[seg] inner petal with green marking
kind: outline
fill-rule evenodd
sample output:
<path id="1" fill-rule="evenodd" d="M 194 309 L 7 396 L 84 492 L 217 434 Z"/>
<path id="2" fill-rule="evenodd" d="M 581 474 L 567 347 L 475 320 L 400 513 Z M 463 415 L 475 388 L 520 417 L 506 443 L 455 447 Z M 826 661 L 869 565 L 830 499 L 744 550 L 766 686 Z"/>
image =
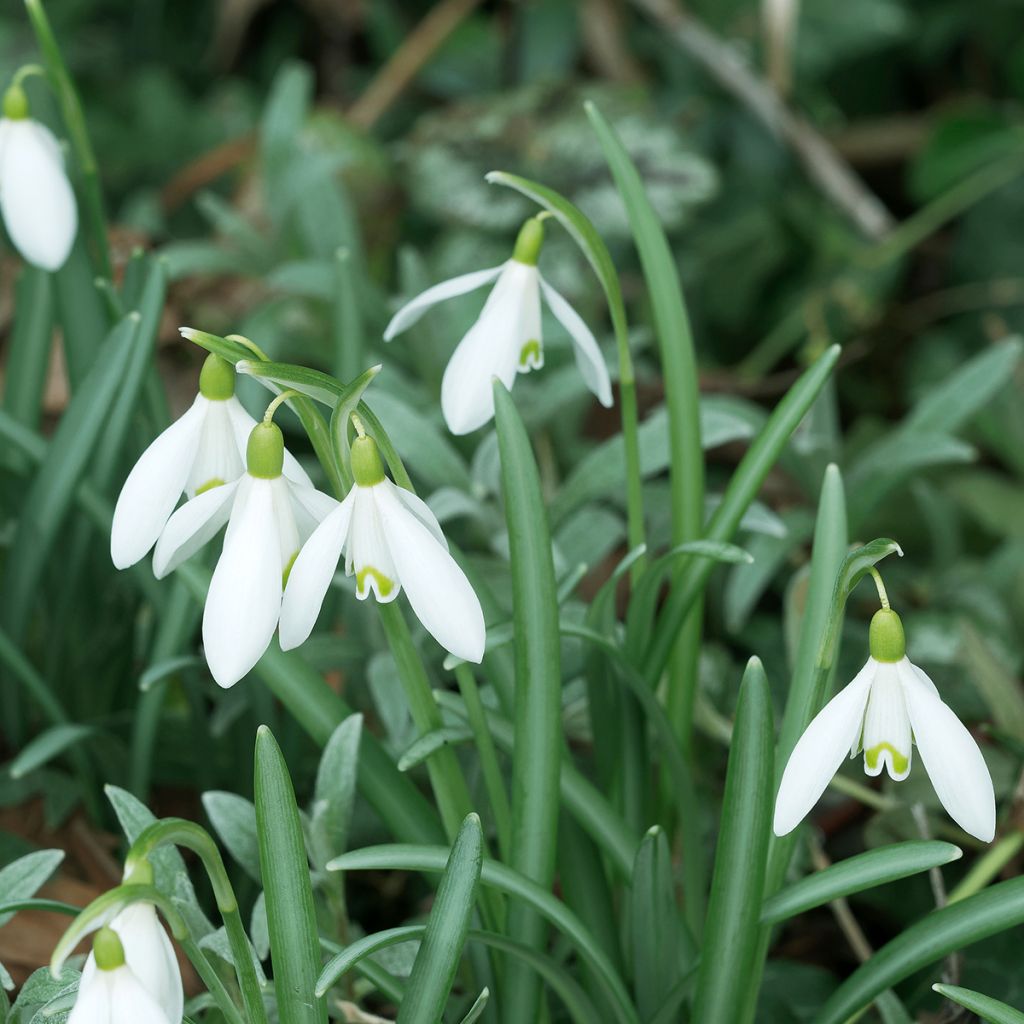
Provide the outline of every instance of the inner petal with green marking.
<path id="1" fill-rule="evenodd" d="M 300 551 L 296 550 L 287 561 L 284 567 L 282 575 L 282 587 L 286 587 L 291 570 Z"/>
<path id="2" fill-rule="evenodd" d="M 360 598 L 368 597 L 370 587 L 374 590 L 378 599 L 386 599 L 391 596 L 395 586 L 395 582 L 383 573 L 371 566 L 365 566 L 358 570 L 356 575 L 357 587 L 357 593 Z"/>
<path id="3" fill-rule="evenodd" d="M 526 372 L 542 368 L 544 363 L 543 349 L 540 339 L 530 339 L 522 346 L 519 357 L 518 372 Z"/>
<path id="4" fill-rule="evenodd" d="M 890 743 L 884 741 L 864 751 L 866 765 L 876 773 L 881 771 L 880 758 L 887 752 L 891 761 L 892 772 L 898 775 L 905 775 L 909 769 L 909 758 L 898 750 Z"/>
<path id="5" fill-rule="evenodd" d="M 196 496 L 225 484 L 224 480 L 218 477 L 214 477 L 199 485 L 196 489 Z"/>

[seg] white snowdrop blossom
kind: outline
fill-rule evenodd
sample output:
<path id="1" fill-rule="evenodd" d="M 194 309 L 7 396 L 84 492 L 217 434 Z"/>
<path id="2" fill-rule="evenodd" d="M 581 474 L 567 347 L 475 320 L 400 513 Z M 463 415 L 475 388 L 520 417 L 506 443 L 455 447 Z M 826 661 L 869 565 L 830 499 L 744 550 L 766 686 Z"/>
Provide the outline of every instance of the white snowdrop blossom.
<path id="1" fill-rule="evenodd" d="M 108 927 L 117 934 L 123 946 L 126 964 L 140 984 L 162 1009 L 169 1021 L 180 1021 L 183 1013 L 183 990 L 179 966 L 169 939 L 158 919 L 155 908 L 151 903 L 137 902 L 129 905 L 112 920 Z M 84 967 L 80 984 L 86 986 L 92 984 L 94 974 L 99 970 L 96 963 L 95 952 L 91 952 Z"/>
<path id="2" fill-rule="evenodd" d="M 387 327 L 383 338 L 388 341 L 417 322 L 430 306 L 495 282 L 478 319 L 462 339 L 447 366 L 442 381 L 442 412 L 453 435 L 467 434 L 489 422 L 494 416 L 492 382 L 495 377 L 510 390 L 517 374 L 541 368 L 545 362 L 541 325 L 541 296 L 573 340 L 577 364 L 587 386 L 606 407 L 613 405 L 609 374 L 594 335 L 569 303 L 541 276 L 536 264 L 544 232 L 540 218 L 531 218 L 522 227 L 511 259 L 499 266 L 459 276 L 429 288 L 398 311 Z"/>
<path id="3" fill-rule="evenodd" d="M 870 627 L 870 656 L 863 670 L 820 711 L 795 746 L 783 774 L 775 806 L 774 831 L 779 837 L 791 831 L 811 810 L 848 753 L 853 757 L 863 750 L 865 773 L 877 777 L 884 768 L 895 782 L 906 778 L 910 771 L 914 743 L 943 807 L 960 827 L 983 842 L 991 842 L 995 832 L 995 802 L 992 781 L 982 753 L 971 734 L 939 696 L 933 681 L 906 657 L 903 628 L 898 615 L 887 608 L 876 613 Z"/>
<path id="4" fill-rule="evenodd" d="M 112 928 L 103 928 L 97 933 L 87 967 L 81 977 L 74 1005 L 68 1017 L 68 1024 L 181 1024 L 180 996 L 176 1016 L 171 1016 L 166 1009 L 129 964 L 123 943 L 132 940 L 122 940 Z"/>
<path id="5" fill-rule="evenodd" d="M 27 100 L 21 85 L 12 85 L 4 96 L 3 117 L 0 121 L 0 213 L 11 241 L 25 260 L 50 272 L 58 270 L 66 261 L 77 233 L 78 219 L 75 196 L 66 173 L 60 143 L 47 127 L 29 117 Z"/>
<path id="6" fill-rule="evenodd" d="M 479 663 L 486 643 L 483 613 L 473 588 L 451 554 L 437 519 L 424 502 L 386 478 L 375 441 L 362 435 L 352 443 L 352 467 L 355 483 L 344 501 L 324 519 L 300 551 L 289 577 L 281 613 L 280 642 L 284 650 L 297 647 L 309 637 L 340 558 L 344 552 L 347 575 L 355 575 L 357 597 L 363 601 L 372 592 L 378 602 L 392 602 L 403 588 L 418 619 L 441 646 L 464 660 Z"/>
<path id="7" fill-rule="evenodd" d="M 237 481 L 244 473 L 247 442 L 256 423 L 234 395 L 235 372 L 230 363 L 211 353 L 201 371 L 199 393 L 190 408 L 148 446 L 125 481 L 115 507 L 111 535 L 111 555 L 114 565 L 121 570 L 137 563 L 155 545 L 183 493 L 190 499 L 217 487 Z M 294 483 L 312 487 L 309 477 L 290 453 L 285 452 L 283 474 Z"/>
<path id="8" fill-rule="evenodd" d="M 247 446 L 246 470 L 238 480 L 200 492 L 172 514 L 156 545 L 152 567 L 157 578 L 164 577 L 202 547 L 227 523 L 223 548 L 211 580 L 204 611 L 202 632 L 206 661 L 217 684 L 230 688 L 254 666 L 270 643 L 278 624 L 284 586 L 301 545 L 339 503 L 311 486 L 284 475 L 284 446 L 280 429 L 268 418 L 251 430 Z"/>

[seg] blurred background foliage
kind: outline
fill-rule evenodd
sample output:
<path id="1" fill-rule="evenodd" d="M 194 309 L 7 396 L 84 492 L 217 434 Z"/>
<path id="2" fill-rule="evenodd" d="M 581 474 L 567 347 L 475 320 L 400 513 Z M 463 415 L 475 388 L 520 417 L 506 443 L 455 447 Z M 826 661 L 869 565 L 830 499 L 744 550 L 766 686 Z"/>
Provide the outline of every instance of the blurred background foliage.
<path id="1" fill-rule="evenodd" d="M 798 110 L 880 203 L 885 229 L 867 233 L 813 182 L 794 150 L 680 46 L 659 0 L 537 0 L 533 2 L 61 0 L 49 12 L 86 107 L 113 229 L 119 282 L 141 250 L 165 258 L 171 284 L 159 336 L 160 368 L 176 413 L 192 396 L 199 358 L 175 333 L 179 324 L 254 337 L 273 357 L 323 367 L 346 378 L 387 359 L 373 396 L 377 410 L 435 511 L 502 596 L 508 593 L 494 430 L 470 439 L 448 436 L 435 403 L 444 360 L 480 308 L 477 296 L 444 305 L 384 353 L 380 332 L 399 299 L 434 281 L 504 260 L 528 203 L 483 181 L 496 168 L 545 182 L 578 203 L 607 239 L 624 284 L 638 366 L 651 544 L 664 548 L 669 536 L 665 415 L 646 293 L 624 213 L 581 104 L 591 98 L 616 127 L 638 165 L 678 259 L 700 358 L 711 493 L 718 492 L 756 426 L 808 359 L 836 340 L 845 345 L 842 368 L 769 480 L 742 539 L 757 561 L 717 569 L 707 610 L 710 638 L 702 657 L 702 785 L 715 794 L 724 774 L 720 737 L 746 656 L 759 654 L 778 693 L 786 686 L 792 619 L 801 606 L 814 508 L 825 464 L 838 461 L 846 476 L 853 538 L 897 537 L 907 557 L 886 567 L 890 593 L 907 621 L 911 651 L 967 721 L 993 720 L 987 752 L 1000 797 L 1013 790 L 1024 753 L 1024 408 L 1018 331 L 1024 326 L 1024 38 L 1021 5 L 1010 0 L 695 1 L 687 11 Z M 185 599 L 177 640 L 154 656 L 154 620 L 136 616 L 137 590 L 109 566 L 105 538 L 94 530 L 86 554 L 52 562 L 24 655 L 84 731 L 52 737 L 42 716 L 22 708 L 19 753 L 9 733 L 0 784 L 0 862 L 58 828 L 82 862 L 92 840 L 73 839 L 85 800 L 94 826 L 113 824 L 94 780 L 113 780 L 164 810 L 197 813 L 202 791 L 246 791 L 253 725 L 269 721 L 308 794 L 317 762 L 302 733 L 257 685 L 215 693 L 196 653 L 196 609 Z M 517 382 L 515 398 L 533 432 L 549 498 L 560 576 L 586 566 L 581 593 L 590 595 L 625 551 L 623 493 L 614 467 L 616 416 L 597 409 L 572 368 L 567 339 L 552 329 L 547 369 Z M 410 743 L 413 729 L 375 620 L 353 605 L 353 628 L 308 648 L 309 659 L 362 711 L 396 757 Z M 825 911 L 781 951 L 803 965 L 772 962 L 765 983 L 765 1021 L 808 1020 L 788 990 L 817 991 L 850 966 Z M 551 229 L 541 266 L 594 327 L 611 364 L 613 346 L 600 290 L 574 245 Z M 911 834 L 912 821 L 832 797 L 822 821 L 833 855 Z M 924 879 L 860 899 L 857 912 L 877 944 L 929 906 Z M 1013 1001 L 1013 936 L 1005 935 L 970 961 L 989 973 L 963 983 Z M 35 54 L 19 4 L 0 11 L 0 79 Z M 841 677 L 863 659 L 871 594 L 848 615 Z M 566 729 L 583 751 L 590 733 L 579 680 L 566 687 Z M 68 401 L 63 362 L 52 361 L 41 423 L 50 426 Z M 21 498 L 12 462 L 5 473 L 0 541 L 8 548 Z M 167 689 L 158 728 L 139 731 L 140 682 Z M 407 894 L 373 892 L 375 925 L 401 920 Z M 9 337 L 16 262 L 7 252 L 0 294 L 4 333 Z M 378 827 L 360 803 L 353 834 L 373 838 Z M 569 679 L 583 673 L 582 653 L 567 643 Z M 935 797 L 918 773 L 909 783 L 931 808 Z M 84 749 L 93 768 L 83 773 L 67 757 Z M 30 94 L 46 118 L 48 98 L 34 82 Z M 583 605 L 568 599 L 565 614 L 581 618 Z"/>

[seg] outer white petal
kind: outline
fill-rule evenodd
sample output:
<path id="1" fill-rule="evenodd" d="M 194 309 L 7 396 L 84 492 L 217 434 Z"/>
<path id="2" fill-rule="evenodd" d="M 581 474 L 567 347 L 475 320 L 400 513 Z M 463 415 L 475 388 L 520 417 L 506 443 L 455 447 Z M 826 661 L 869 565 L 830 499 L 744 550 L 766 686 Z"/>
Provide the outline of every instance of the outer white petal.
<path id="1" fill-rule="evenodd" d="M 115 505 L 111 535 L 111 557 L 116 568 L 124 569 L 140 560 L 156 543 L 184 490 L 195 456 L 205 417 L 207 400 L 198 395 L 191 408 L 149 445 L 128 475 Z"/>
<path id="2" fill-rule="evenodd" d="M 384 340 L 389 341 L 395 336 L 414 324 L 430 307 L 445 300 L 474 290 L 497 278 L 505 264 L 500 266 L 473 272 L 445 281 L 429 288 L 406 304 L 393 316 L 384 333 Z"/>
<path id="3" fill-rule="evenodd" d="M 899 781 L 906 779 L 910 773 L 912 758 L 911 727 L 907 712 L 897 664 L 890 662 L 878 662 L 865 712 L 862 742 L 864 753 L 864 771 L 870 776 L 878 776 L 885 767 L 892 779 Z"/>
<path id="4" fill-rule="evenodd" d="M 31 118 L 9 122 L 5 131 L 3 159 L 0 163 L 0 211 L 11 240 L 25 259 L 51 272 L 60 268 L 67 259 L 75 238 L 78 224 L 75 197 L 65 171 L 59 145 L 50 130 Z"/>
<path id="5" fill-rule="evenodd" d="M 147 991 L 161 1007 L 169 1020 L 179 1023 L 183 1013 L 183 989 L 179 966 L 169 939 L 158 919 L 153 904 L 133 903 L 113 919 L 109 927 L 116 932 L 124 948 L 126 964 Z"/>
<path id="6" fill-rule="evenodd" d="M 233 396 L 225 401 L 243 467 L 246 461 L 246 454 L 249 436 L 256 422 L 236 397 Z M 284 454 L 283 475 L 291 481 L 313 488 L 311 479 L 292 454 L 285 448 Z"/>
<path id="7" fill-rule="evenodd" d="M 982 753 L 973 738 L 951 709 L 940 700 L 918 676 L 925 675 L 905 658 L 898 666 L 907 706 L 919 753 L 937 795 L 951 818 L 967 832 L 985 842 L 991 842 L 995 833 L 995 801 L 992 781 Z"/>
<path id="8" fill-rule="evenodd" d="M 426 503 L 416 495 L 405 489 L 396 485 L 392 481 L 385 479 L 382 485 L 401 503 L 433 534 L 435 538 L 447 552 L 448 544 L 441 527 L 435 515 Z"/>
<path id="9" fill-rule="evenodd" d="M 508 389 L 514 384 L 521 348 L 528 339 L 524 333 L 524 319 L 528 311 L 523 296 L 536 278 L 536 269 L 510 260 L 491 293 L 480 316 L 458 345 L 446 368 L 442 383 L 442 409 L 449 428 L 456 435 L 469 433 L 489 421 L 494 415 L 492 381 L 496 376 Z"/>
<path id="10" fill-rule="evenodd" d="M 817 715 L 796 744 L 784 771 L 776 802 L 773 827 L 776 835 L 781 836 L 793 830 L 813 807 L 846 756 L 862 726 L 864 713 L 877 663 L 870 659 L 853 681 L 838 693 Z"/>
<path id="11" fill-rule="evenodd" d="M 577 364 L 587 386 L 604 406 L 611 407 L 613 403 L 609 373 L 596 340 L 584 321 L 563 296 L 552 287 L 541 277 L 540 286 L 551 311 L 568 332 L 573 340 Z"/>
<path id="12" fill-rule="evenodd" d="M 483 656 L 485 644 L 485 624 L 479 601 L 467 578 L 445 547 L 439 544 L 433 534 L 389 489 L 379 486 L 374 489 L 387 543 L 402 586 L 414 611 L 421 622 L 442 647 L 464 660 L 479 663 Z"/>
<path id="13" fill-rule="evenodd" d="M 241 480 L 213 488 L 187 502 L 172 515 L 157 543 L 153 559 L 153 572 L 158 579 L 163 578 L 189 558 L 214 537 L 229 519 L 236 494 L 243 483 L 251 478 L 244 476 Z"/>
<path id="14" fill-rule="evenodd" d="M 127 964 L 108 972 L 96 972 L 109 976 L 110 1007 L 109 1024 L 172 1024 L 160 1004 L 146 988 Z M 180 1024 L 177 1020 L 173 1024 Z"/>
<path id="15" fill-rule="evenodd" d="M 332 511 L 314 531 L 303 546 L 290 571 L 281 609 L 279 636 L 281 647 L 286 650 L 299 646 L 307 639 L 314 626 L 324 599 L 340 559 L 348 535 L 355 495 L 354 487 L 345 500 Z"/>
<path id="16" fill-rule="evenodd" d="M 301 540 L 304 543 L 319 524 L 339 506 L 337 500 L 314 488 L 290 483 L 289 490 L 292 507 Z"/>
<path id="17" fill-rule="evenodd" d="M 109 976 L 115 972 L 97 971 L 91 952 L 81 978 L 74 1005 L 67 1019 L 67 1024 L 109 1024 L 112 1018 L 113 979 Z"/>
<path id="18" fill-rule="evenodd" d="M 249 478 L 250 485 L 235 504 L 223 550 L 211 580 L 203 616 L 203 640 L 206 659 L 215 681 L 222 687 L 231 687 L 254 666 L 269 645 L 278 622 L 282 597 L 282 568 L 280 541 L 275 513 L 273 481 Z"/>

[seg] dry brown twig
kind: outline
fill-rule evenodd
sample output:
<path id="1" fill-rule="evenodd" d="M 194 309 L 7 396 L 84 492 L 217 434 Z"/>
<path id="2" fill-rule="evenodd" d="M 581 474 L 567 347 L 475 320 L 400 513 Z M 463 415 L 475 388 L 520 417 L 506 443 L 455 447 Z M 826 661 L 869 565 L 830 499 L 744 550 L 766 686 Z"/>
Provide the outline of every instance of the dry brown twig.
<path id="1" fill-rule="evenodd" d="M 866 186 L 826 139 L 804 119 L 787 107 L 771 84 L 748 66 L 736 49 L 681 10 L 673 0 L 631 0 L 633 5 L 647 14 L 724 89 L 740 101 L 773 134 L 793 150 L 811 179 L 828 199 L 869 239 L 878 241 L 894 227 L 895 221 L 884 205 Z"/>

